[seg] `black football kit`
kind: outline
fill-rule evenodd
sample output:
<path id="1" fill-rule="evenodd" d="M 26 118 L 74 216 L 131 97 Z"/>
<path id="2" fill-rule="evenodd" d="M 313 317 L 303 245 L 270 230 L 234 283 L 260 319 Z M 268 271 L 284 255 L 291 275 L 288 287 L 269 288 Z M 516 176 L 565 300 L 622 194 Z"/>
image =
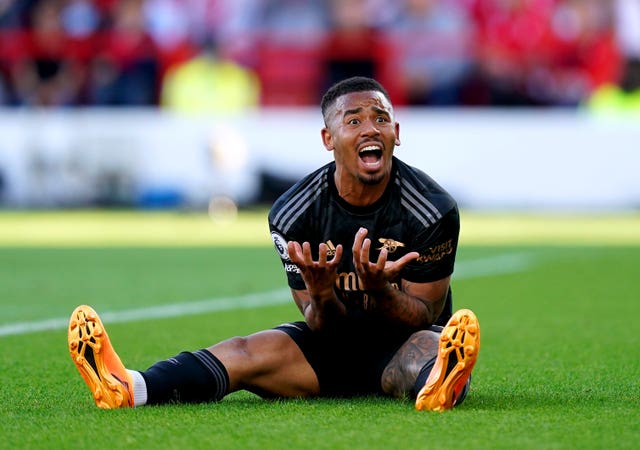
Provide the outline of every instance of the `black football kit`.
<path id="1" fill-rule="evenodd" d="M 351 205 L 339 196 L 334 181 L 335 163 L 331 162 L 305 177 L 293 186 L 275 202 L 269 214 L 269 226 L 276 249 L 282 261 L 289 286 L 293 289 L 306 289 L 298 268 L 290 261 L 287 249 L 287 241 L 310 242 L 314 260 L 318 260 L 318 245 L 324 242 L 328 248 L 327 259 L 331 259 L 338 244 L 344 246 L 334 290 L 347 309 L 347 318 L 327 333 L 311 331 L 304 322 L 295 322 L 277 327 L 291 336 L 299 346 L 318 376 L 322 395 L 347 395 L 380 392 L 380 379 L 383 369 L 398 349 L 415 330 L 397 326 L 376 313 L 366 291 L 362 289 L 352 260 L 352 246 L 357 232 L 362 226 L 368 230 L 367 236 L 372 242 L 370 256 L 371 262 L 377 260 L 380 250 L 386 247 L 389 261 L 397 260 L 408 252 L 416 251 L 421 256 L 404 267 L 397 280 L 391 280 L 394 287 L 401 288 L 402 280 L 420 283 L 436 281 L 453 274 L 459 231 L 459 214 L 455 200 L 428 175 L 394 157 L 390 182 L 382 196 L 372 205 L 361 207 Z M 449 290 L 444 308 L 434 325 L 445 325 L 452 313 L 451 289 Z"/>

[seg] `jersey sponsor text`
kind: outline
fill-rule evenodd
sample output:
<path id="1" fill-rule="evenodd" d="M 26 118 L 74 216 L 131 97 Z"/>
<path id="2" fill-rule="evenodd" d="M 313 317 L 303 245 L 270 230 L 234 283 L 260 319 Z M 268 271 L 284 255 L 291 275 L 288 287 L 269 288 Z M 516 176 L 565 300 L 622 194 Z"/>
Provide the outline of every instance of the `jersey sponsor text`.
<path id="1" fill-rule="evenodd" d="M 427 263 L 441 260 L 442 259 L 453 252 L 453 244 L 451 238 L 445 242 L 429 248 L 426 253 L 419 256 L 417 262 L 423 263 Z"/>

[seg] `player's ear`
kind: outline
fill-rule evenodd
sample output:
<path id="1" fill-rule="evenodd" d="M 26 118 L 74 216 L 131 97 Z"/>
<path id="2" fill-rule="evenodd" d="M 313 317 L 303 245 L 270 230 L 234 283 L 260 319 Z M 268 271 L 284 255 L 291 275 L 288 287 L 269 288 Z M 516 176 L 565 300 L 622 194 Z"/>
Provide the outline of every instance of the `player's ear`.
<path id="1" fill-rule="evenodd" d="M 395 145 L 397 146 L 401 145 L 400 136 L 400 127 L 398 122 L 396 122 L 395 125 L 395 135 L 396 133 Z"/>
<path id="2" fill-rule="evenodd" d="M 333 151 L 334 149 L 333 138 L 330 131 L 327 127 L 323 127 L 321 131 L 321 135 L 323 143 L 323 144 L 328 151 Z"/>

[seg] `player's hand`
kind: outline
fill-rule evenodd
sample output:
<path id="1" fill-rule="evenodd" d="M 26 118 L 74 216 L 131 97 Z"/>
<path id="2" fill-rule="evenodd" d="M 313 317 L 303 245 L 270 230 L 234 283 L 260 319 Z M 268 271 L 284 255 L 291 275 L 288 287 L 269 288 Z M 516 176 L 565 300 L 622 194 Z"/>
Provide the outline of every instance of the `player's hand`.
<path id="1" fill-rule="evenodd" d="M 324 243 L 319 243 L 319 257 L 317 261 L 312 260 L 311 246 L 309 242 L 305 242 L 301 245 L 295 241 L 290 241 L 288 244 L 288 251 L 290 260 L 299 268 L 302 277 L 310 293 L 319 293 L 332 291 L 337 277 L 337 268 L 342 256 L 343 250 L 342 245 L 337 245 L 335 249 L 335 253 L 332 259 L 328 260 L 327 257 L 328 246 Z"/>
<path id="2" fill-rule="evenodd" d="M 352 250 L 354 265 L 362 286 L 366 290 L 376 290 L 383 289 L 387 283 L 396 278 L 404 267 L 411 261 L 419 257 L 419 252 L 410 252 L 395 261 L 387 261 L 388 253 L 386 248 L 381 249 L 378 259 L 374 262 L 370 262 L 370 256 L 371 240 L 366 237 L 368 230 L 364 228 L 360 228 L 356 234 Z"/>

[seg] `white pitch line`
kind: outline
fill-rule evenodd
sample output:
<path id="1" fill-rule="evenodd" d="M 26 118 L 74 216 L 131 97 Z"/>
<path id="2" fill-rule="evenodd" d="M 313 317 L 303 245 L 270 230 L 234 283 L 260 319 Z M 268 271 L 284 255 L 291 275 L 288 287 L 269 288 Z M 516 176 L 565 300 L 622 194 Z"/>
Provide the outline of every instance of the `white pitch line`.
<path id="1" fill-rule="evenodd" d="M 144 320 L 170 318 L 214 312 L 263 307 L 288 303 L 292 301 L 289 288 L 284 288 L 265 292 L 232 297 L 225 297 L 171 304 L 100 313 L 101 320 L 106 323 L 121 323 Z M 523 253 L 509 253 L 485 258 L 457 262 L 453 278 L 458 280 L 520 272 L 524 271 L 533 265 L 534 259 L 531 254 Z M 13 323 L 0 325 L 0 337 L 66 329 L 69 319 L 65 318 L 55 318 L 38 321 Z"/>
<path id="2" fill-rule="evenodd" d="M 150 319 L 159 319 L 176 317 L 227 310 L 254 308 L 282 304 L 292 301 L 290 297 L 290 291 L 288 288 L 234 297 L 225 297 L 171 304 L 100 313 L 101 321 L 108 323 L 120 323 Z M 0 326 L 0 337 L 5 336 L 24 334 L 42 331 L 48 331 L 64 329 L 68 326 L 69 318 L 54 318 L 40 321 L 14 323 Z"/>
<path id="3" fill-rule="evenodd" d="M 509 253 L 472 260 L 467 260 L 456 263 L 454 273 L 452 277 L 455 280 L 484 277 L 514 273 L 523 272 L 530 268 L 534 263 L 534 256 L 530 253 Z"/>

